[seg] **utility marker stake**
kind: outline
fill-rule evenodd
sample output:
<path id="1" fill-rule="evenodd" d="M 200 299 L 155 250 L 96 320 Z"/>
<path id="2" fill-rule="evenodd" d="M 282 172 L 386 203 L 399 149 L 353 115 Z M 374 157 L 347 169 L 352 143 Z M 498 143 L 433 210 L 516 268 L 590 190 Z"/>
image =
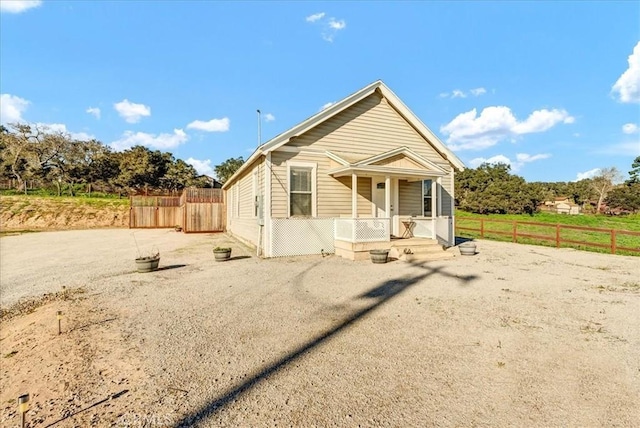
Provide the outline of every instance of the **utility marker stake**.
<path id="1" fill-rule="evenodd" d="M 63 312 L 61 311 L 57 311 L 58 329 L 58 335 L 62 334 L 61 333 L 61 321 L 63 314 Z"/>
<path id="2" fill-rule="evenodd" d="M 25 394 L 18 397 L 18 399 L 19 410 L 21 417 L 21 428 L 25 428 L 26 420 L 26 413 L 29 409 L 29 394 Z"/>

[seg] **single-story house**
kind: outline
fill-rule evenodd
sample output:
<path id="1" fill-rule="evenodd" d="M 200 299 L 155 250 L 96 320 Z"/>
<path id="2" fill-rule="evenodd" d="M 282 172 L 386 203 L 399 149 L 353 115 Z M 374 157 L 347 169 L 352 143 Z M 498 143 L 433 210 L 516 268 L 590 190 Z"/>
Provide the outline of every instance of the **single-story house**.
<path id="1" fill-rule="evenodd" d="M 447 246 L 454 245 L 454 174 L 465 166 L 383 82 L 378 80 L 316 114 L 261 145 L 223 186 L 227 208 L 226 230 L 232 234 L 257 248 L 258 254 L 267 257 L 330 253 L 347 256 L 365 243 L 387 243 L 394 237 L 412 236 L 436 240 Z"/>

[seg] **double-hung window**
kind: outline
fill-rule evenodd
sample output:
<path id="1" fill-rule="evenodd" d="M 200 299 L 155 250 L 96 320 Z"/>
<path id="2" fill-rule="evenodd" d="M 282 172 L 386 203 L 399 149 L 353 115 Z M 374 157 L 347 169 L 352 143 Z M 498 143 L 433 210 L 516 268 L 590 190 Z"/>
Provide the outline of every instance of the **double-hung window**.
<path id="1" fill-rule="evenodd" d="M 423 180 L 423 216 L 429 217 L 432 216 L 432 180 Z"/>
<path id="2" fill-rule="evenodd" d="M 316 215 L 315 197 L 316 177 L 316 165 L 313 163 L 291 162 L 288 165 L 289 201 L 289 216 L 297 216 L 312 217 Z"/>

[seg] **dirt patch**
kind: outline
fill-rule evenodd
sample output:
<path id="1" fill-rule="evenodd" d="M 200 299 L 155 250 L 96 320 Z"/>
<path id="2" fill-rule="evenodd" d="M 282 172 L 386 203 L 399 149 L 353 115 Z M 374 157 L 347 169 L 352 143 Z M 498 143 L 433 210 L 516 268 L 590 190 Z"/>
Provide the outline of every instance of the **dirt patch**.
<path id="1" fill-rule="evenodd" d="M 138 238 L 143 243 L 161 242 L 161 271 L 142 275 L 126 269 L 116 272 L 118 264 L 131 262 L 115 251 L 107 272 L 97 268 L 76 299 L 53 301 L 31 312 L 2 321 L 1 424 L 16 425 L 16 396 L 26 392 L 34 394 L 32 420 L 43 426 L 62 419 L 56 426 L 405 426 L 635 426 L 640 418 L 640 311 L 640 265 L 637 258 L 478 240 L 478 255 L 422 264 L 350 262 L 331 255 L 261 260 L 248 248 L 221 234 L 200 236 L 143 231 Z M 102 241 L 121 248 L 131 239 L 122 231 L 92 231 L 93 238 L 75 231 L 7 238 L 13 249 L 60 240 L 75 257 L 58 266 L 58 274 L 73 276 L 82 253 Z M 16 295 L 12 287 L 29 289 L 30 283 L 21 281 L 20 259 L 14 259 L 16 272 L 4 272 L 3 287 Z M 231 245 L 233 262 L 214 263 L 212 248 Z M 65 311 L 64 334 L 56 335 L 55 310 Z M 64 239 L 63 234 L 84 239 Z"/>
<path id="2" fill-rule="evenodd" d="M 129 219 L 129 208 L 126 200 L 86 200 L 80 197 L 72 198 L 64 197 L 56 198 L 50 197 L 46 198 L 30 196 L 1 196 L 0 201 L 0 223 L 4 232 L 27 230 L 59 230 L 128 227 Z"/>

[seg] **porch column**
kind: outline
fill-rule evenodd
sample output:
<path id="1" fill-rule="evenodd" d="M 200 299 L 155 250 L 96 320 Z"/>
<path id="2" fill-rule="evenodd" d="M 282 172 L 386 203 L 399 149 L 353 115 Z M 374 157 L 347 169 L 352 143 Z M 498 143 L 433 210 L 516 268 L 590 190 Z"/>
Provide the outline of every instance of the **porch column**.
<path id="1" fill-rule="evenodd" d="M 357 204 L 358 193 L 357 188 L 357 175 L 356 173 L 352 173 L 352 218 L 357 218 L 358 209 Z"/>
<path id="2" fill-rule="evenodd" d="M 392 217 L 391 212 L 391 180 L 389 176 L 385 176 L 385 209 L 386 215 L 389 219 L 390 218 Z"/>
<path id="3" fill-rule="evenodd" d="M 436 194 L 437 200 L 437 216 L 441 216 L 442 214 L 442 177 L 438 177 L 437 180 L 437 196 Z"/>
<path id="4" fill-rule="evenodd" d="M 432 218 L 438 217 L 437 216 L 437 202 L 436 198 L 437 192 L 437 181 L 432 179 L 431 182 L 431 206 Z"/>

